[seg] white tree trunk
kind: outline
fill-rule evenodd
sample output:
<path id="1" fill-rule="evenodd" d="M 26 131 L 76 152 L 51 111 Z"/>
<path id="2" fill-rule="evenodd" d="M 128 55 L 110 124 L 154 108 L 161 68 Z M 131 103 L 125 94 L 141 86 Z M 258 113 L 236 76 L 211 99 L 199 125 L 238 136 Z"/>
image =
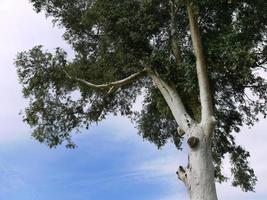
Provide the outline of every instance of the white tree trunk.
<path id="1" fill-rule="evenodd" d="M 212 161 L 211 144 L 211 138 L 213 134 L 215 122 L 212 116 L 205 121 L 201 123 L 196 123 L 187 113 L 179 96 L 177 91 L 158 76 L 155 73 L 152 72 L 148 73 L 161 92 L 169 107 L 175 119 L 179 125 L 185 132 L 188 138 L 189 152 L 188 166 L 184 167 L 180 166 L 177 172 L 178 178 L 184 182 L 187 188 L 190 200 L 217 200 L 217 196 L 216 192 L 214 176 L 214 169 Z"/>
<path id="2" fill-rule="evenodd" d="M 201 40 L 196 12 L 194 8 L 193 1 L 187 1 L 187 8 L 191 35 L 196 61 L 197 76 L 200 94 L 199 93 L 201 108 L 201 122 L 199 123 L 195 122 L 187 112 L 176 88 L 163 80 L 157 73 L 150 68 L 147 68 L 148 75 L 150 76 L 160 91 L 169 107 L 180 129 L 182 129 L 181 133 L 186 133 L 188 140 L 187 142 L 189 146 L 188 165 L 187 167 L 180 166 L 177 172 L 178 178 L 183 181 L 187 188 L 190 200 L 217 200 L 217 197 L 215 184 L 214 171 L 211 148 L 211 138 L 213 134 L 216 121 L 215 122 L 213 107 L 212 97 L 205 58 Z M 179 51 L 176 59 L 179 63 Z"/>
<path id="3" fill-rule="evenodd" d="M 193 1 L 188 1 L 187 4 L 188 15 L 190 27 L 191 36 L 194 49 L 194 53 L 196 58 L 196 66 L 197 70 L 198 82 L 200 92 L 201 114 L 201 123 L 194 126 L 191 131 L 187 133 L 189 137 L 188 141 L 189 149 L 189 160 L 188 166 L 186 170 L 184 170 L 183 179 L 187 187 L 190 198 L 190 200 L 217 200 L 216 187 L 215 188 L 214 169 L 212 160 L 211 143 L 211 138 L 213 134 L 216 121 L 213 115 L 213 110 L 212 95 L 209 81 L 208 76 L 208 72 L 206 64 L 205 59 L 198 23 L 196 12 L 197 13 L 194 9 Z M 181 174 L 181 169 L 179 174 L 177 175 Z"/>
<path id="4" fill-rule="evenodd" d="M 190 200 L 217 200 L 216 188 L 214 178 L 214 169 L 212 161 L 211 144 L 210 134 L 205 134 L 205 129 L 202 125 L 198 124 L 192 130 L 189 134 L 188 144 L 189 146 L 189 156 L 188 165 L 186 169 L 185 168 L 186 178 L 183 180 L 186 186 L 189 194 Z"/>

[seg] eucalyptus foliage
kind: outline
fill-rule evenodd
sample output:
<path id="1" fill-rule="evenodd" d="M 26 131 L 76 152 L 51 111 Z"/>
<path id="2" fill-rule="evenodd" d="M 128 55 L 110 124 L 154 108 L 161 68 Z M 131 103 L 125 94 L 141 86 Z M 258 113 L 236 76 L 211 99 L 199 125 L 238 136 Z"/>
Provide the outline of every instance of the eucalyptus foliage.
<path id="1" fill-rule="evenodd" d="M 83 83 L 68 77 L 76 77 L 97 84 L 108 83 L 122 79 L 143 70 L 142 62 L 149 64 L 159 74 L 162 79 L 175 86 L 185 104 L 187 110 L 197 122 L 200 118 L 200 106 L 194 54 L 190 35 L 188 18 L 183 0 L 162 1 L 158 0 L 49 0 L 30 0 L 37 12 L 44 12 L 47 16 L 52 18 L 57 25 L 65 29 L 64 38 L 73 48 L 75 52 L 75 57 L 72 61 L 67 59 L 67 53 L 58 47 L 53 53 L 45 51 L 42 46 L 37 46 L 30 50 L 18 54 L 16 60 L 18 74 L 25 98 L 29 99 L 29 106 L 25 109 L 24 121 L 33 128 L 33 137 L 52 148 L 65 142 L 68 147 L 76 147 L 70 136 L 82 128 L 87 128 L 93 123 L 101 121 L 110 113 L 128 116 L 135 120 L 140 136 L 156 144 L 159 149 L 168 141 L 173 142 L 179 150 L 183 139 L 177 132 L 177 125 L 170 111 L 161 94 L 148 76 L 143 76 L 131 83 L 115 88 L 110 92 L 107 88 L 97 89 L 88 87 Z M 212 142 L 213 160 L 215 167 L 215 174 L 218 181 L 227 181 L 221 170 L 223 160 L 226 155 L 230 155 L 234 186 L 239 186 L 245 191 L 253 190 L 257 179 L 247 160 L 250 154 L 235 142 L 235 132 L 239 132 L 241 127 L 245 125 L 252 126 L 261 114 L 266 118 L 267 92 L 267 83 L 261 75 L 266 70 L 267 52 L 266 42 L 267 12 L 267 2 L 263 0 L 202 0 L 197 3 L 198 20 L 207 63 L 215 110 L 215 115 L 218 122 Z M 144 96 L 143 108 L 138 114 L 131 108 L 140 94 Z M 173 42 L 178 46 L 181 56 L 181 61 L 178 65 Z"/>

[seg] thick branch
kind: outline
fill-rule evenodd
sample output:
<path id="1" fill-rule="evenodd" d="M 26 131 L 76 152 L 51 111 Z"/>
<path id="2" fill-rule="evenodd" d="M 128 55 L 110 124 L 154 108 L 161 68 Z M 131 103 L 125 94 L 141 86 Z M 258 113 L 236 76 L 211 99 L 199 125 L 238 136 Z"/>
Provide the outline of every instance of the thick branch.
<path id="1" fill-rule="evenodd" d="M 194 122 L 187 112 L 181 99 L 175 87 L 168 84 L 163 80 L 160 77 L 160 76 L 151 69 L 148 69 L 148 76 L 150 76 L 160 91 L 169 107 L 175 119 L 182 131 L 182 132 L 186 132 L 189 129 L 194 125 Z"/>
<path id="2" fill-rule="evenodd" d="M 140 78 L 145 76 L 146 74 L 146 70 L 143 70 L 139 72 L 133 74 L 123 79 L 116 81 L 105 84 L 100 84 L 98 85 L 87 81 L 83 79 L 73 77 L 69 75 L 67 71 L 64 70 L 65 73 L 68 78 L 75 80 L 88 86 L 89 87 L 96 89 L 108 89 L 108 93 L 114 92 L 113 91 L 117 88 L 126 85 L 130 84 L 135 81 L 140 79 Z"/>
<path id="3" fill-rule="evenodd" d="M 187 8 L 190 26 L 191 36 L 193 44 L 194 52 L 196 59 L 197 74 L 200 93 L 200 98 L 202 114 L 202 121 L 204 121 L 205 122 L 213 117 L 213 108 L 210 85 L 208 78 L 208 73 L 204 55 L 203 50 L 200 33 L 195 12 L 194 11 L 193 4 L 188 2 L 187 7 Z"/>

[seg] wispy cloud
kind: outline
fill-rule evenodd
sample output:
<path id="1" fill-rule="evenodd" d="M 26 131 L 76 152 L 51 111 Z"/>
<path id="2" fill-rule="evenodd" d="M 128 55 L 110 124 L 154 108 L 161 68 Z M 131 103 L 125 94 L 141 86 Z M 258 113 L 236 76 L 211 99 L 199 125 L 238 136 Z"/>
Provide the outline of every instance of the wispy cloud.
<path id="1" fill-rule="evenodd" d="M 19 171 L 16 167 L 12 166 L 2 158 L 0 160 L 0 198 L 3 199 L 12 199 L 13 194 L 16 193 L 20 193 L 23 197 L 28 199 L 29 200 L 37 200 L 38 195 L 27 181 L 23 175 Z"/>

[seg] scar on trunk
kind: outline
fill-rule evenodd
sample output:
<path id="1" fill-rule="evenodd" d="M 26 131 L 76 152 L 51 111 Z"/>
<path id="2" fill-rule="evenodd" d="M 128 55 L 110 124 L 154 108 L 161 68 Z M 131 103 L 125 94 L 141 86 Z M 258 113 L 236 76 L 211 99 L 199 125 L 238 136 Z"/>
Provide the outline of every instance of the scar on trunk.
<path id="1" fill-rule="evenodd" d="M 197 137 L 191 136 L 193 137 L 189 137 L 189 139 L 187 141 L 188 145 L 192 148 L 196 148 L 197 147 L 199 143 L 199 139 Z"/>

